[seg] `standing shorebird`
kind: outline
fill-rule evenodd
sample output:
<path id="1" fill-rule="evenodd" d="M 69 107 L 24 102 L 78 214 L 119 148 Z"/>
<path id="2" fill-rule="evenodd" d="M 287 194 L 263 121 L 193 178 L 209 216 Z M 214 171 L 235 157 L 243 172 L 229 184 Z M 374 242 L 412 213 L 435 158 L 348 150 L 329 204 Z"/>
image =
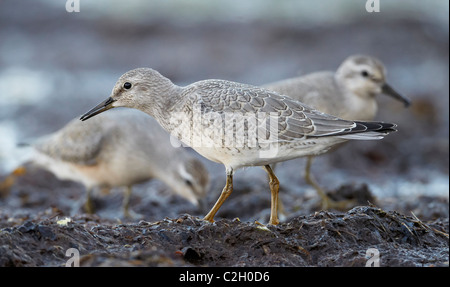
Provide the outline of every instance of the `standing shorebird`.
<path id="1" fill-rule="evenodd" d="M 90 213 L 94 211 L 91 199 L 91 193 L 94 188 L 101 188 L 126 187 L 127 189 L 123 202 L 124 216 L 130 218 L 129 203 L 133 185 L 154 178 L 161 180 L 176 193 L 196 205 L 206 194 L 209 182 L 208 172 L 199 160 L 182 148 L 176 148 L 171 145 L 170 136 L 155 120 L 142 112 L 126 109 L 119 109 L 111 113 L 107 113 L 87 122 L 81 122 L 77 119 L 70 121 L 65 127 L 54 133 L 36 140 L 32 145 L 34 152 L 30 161 L 54 173 L 59 178 L 80 182 L 86 187 L 87 195 L 85 206 L 86 211 Z"/>
<path id="2" fill-rule="evenodd" d="M 299 157 L 323 153 L 334 145 L 350 139 L 381 139 L 387 134 L 394 131 L 396 125 L 387 123 L 346 121 L 317 111 L 289 98 L 266 89 L 244 84 L 222 80 L 204 80 L 182 87 L 176 85 L 156 71 L 149 68 L 140 68 L 126 72 L 120 77 L 113 89 L 111 96 L 79 118 L 84 121 L 100 113 L 115 107 L 123 106 L 141 110 L 155 118 L 162 127 L 205 157 L 213 161 L 224 164 L 226 171 L 226 184 L 218 200 L 204 219 L 213 223 L 215 214 L 233 190 L 233 172 L 239 168 L 247 166 L 263 166 L 269 176 L 269 184 L 271 192 L 271 214 L 269 224 L 279 224 L 277 210 L 279 182 L 272 170 L 270 164 Z"/>
<path id="3" fill-rule="evenodd" d="M 325 113 L 333 115 L 343 119 L 351 120 L 372 121 L 376 115 L 377 109 L 376 95 L 384 94 L 392 97 L 402 102 L 406 107 L 410 105 L 410 101 L 398 93 L 386 83 L 386 70 L 383 64 L 377 59 L 373 57 L 360 55 L 354 55 L 347 58 L 340 66 L 336 72 L 328 71 L 318 72 L 299 77 L 287 79 L 264 85 L 263 87 L 276 92 L 290 97 Z M 336 202 L 329 198 L 316 181 L 310 171 L 312 162 L 314 155 L 307 156 L 307 163 L 305 169 L 305 178 L 306 182 L 314 187 L 321 198 L 322 202 L 322 208 L 327 209 L 331 208 L 344 209 L 348 202 Z"/>

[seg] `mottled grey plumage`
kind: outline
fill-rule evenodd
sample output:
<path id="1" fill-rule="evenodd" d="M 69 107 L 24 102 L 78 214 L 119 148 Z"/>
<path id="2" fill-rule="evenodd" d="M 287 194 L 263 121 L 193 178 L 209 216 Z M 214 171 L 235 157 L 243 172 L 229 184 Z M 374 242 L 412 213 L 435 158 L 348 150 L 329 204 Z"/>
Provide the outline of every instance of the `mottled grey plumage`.
<path id="1" fill-rule="evenodd" d="M 156 71 L 148 68 L 140 68 L 128 72 L 121 76 L 113 89 L 111 97 L 98 105 L 80 118 L 84 120 L 113 107 L 124 106 L 138 109 L 152 116 L 167 130 L 207 158 L 225 165 L 227 172 L 227 185 L 221 197 L 205 219 L 212 221 L 215 213 L 231 191 L 233 170 L 246 166 L 265 166 L 272 180 L 272 199 L 277 196 L 276 178 L 268 167 L 269 164 L 302 156 L 322 153 L 332 146 L 348 139 L 378 139 L 395 130 L 394 124 L 356 122 L 343 120 L 317 111 L 289 98 L 262 88 L 223 80 L 210 80 L 200 81 L 184 87 L 177 86 Z M 271 223 L 276 224 L 278 220 L 272 211 Z M 272 122 L 268 116 L 276 117 Z M 243 137 L 235 140 L 235 136 Z M 243 123 L 237 124 L 243 118 Z"/>
<path id="2" fill-rule="evenodd" d="M 402 102 L 407 106 L 411 103 L 409 100 L 403 97 L 393 90 L 386 82 L 386 70 L 383 64 L 377 59 L 373 57 L 360 55 L 354 55 L 347 58 L 340 66 L 336 72 L 328 71 L 317 72 L 294 78 L 282 80 L 264 85 L 263 87 L 288 96 L 295 100 L 299 101 L 325 113 L 333 115 L 343 119 L 354 120 L 373 120 L 377 112 L 377 108 L 376 96 L 383 93 L 393 97 Z"/>
<path id="3" fill-rule="evenodd" d="M 378 108 L 376 100 L 376 96 L 383 93 L 393 97 L 408 106 L 411 102 L 397 93 L 386 82 L 386 71 L 384 65 L 377 59 L 373 57 L 360 55 L 354 55 L 347 58 L 340 66 L 336 72 L 328 71 L 317 72 L 299 77 L 287 79 L 264 85 L 263 87 L 288 96 L 295 100 L 299 101 L 325 113 L 334 115 L 342 119 L 355 120 L 373 120 L 376 114 Z M 317 191 L 322 198 L 322 209 L 345 207 L 346 204 L 336 203 L 329 199 L 313 178 L 310 172 L 310 168 L 313 155 L 310 155 L 306 167 L 305 174 L 305 178 L 307 182 L 314 186 Z"/>
<path id="4" fill-rule="evenodd" d="M 94 188 L 108 188 L 124 186 L 130 187 L 135 184 L 156 178 L 164 182 L 176 193 L 195 204 L 205 195 L 208 185 L 208 173 L 199 160 L 182 148 L 175 148 L 171 145 L 169 135 L 155 120 L 142 112 L 125 109 L 121 109 L 97 117 L 91 121 L 82 122 L 77 119 L 73 120 L 60 130 L 36 141 L 33 145 L 36 152 L 33 160 L 51 171 L 60 178 L 72 180 L 83 183 L 89 191 Z"/>

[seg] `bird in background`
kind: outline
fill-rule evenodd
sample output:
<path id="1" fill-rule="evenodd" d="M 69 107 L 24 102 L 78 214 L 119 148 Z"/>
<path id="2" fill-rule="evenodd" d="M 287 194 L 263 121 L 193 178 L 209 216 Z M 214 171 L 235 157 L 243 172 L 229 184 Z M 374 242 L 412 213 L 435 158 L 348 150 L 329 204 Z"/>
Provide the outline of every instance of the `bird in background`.
<path id="1" fill-rule="evenodd" d="M 97 189 L 103 190 L 118 187 L 125 187 L 126 191 L 123 202 L 123 216 L 132 217 L 136 215 L 129 207 L 133 185 L 153 179 L 158 179 L 165 183 L 172 191 L 195 205 L 201 204 L 207 192 L 209 184 L 208 172 L 202 163 L 191 153 L 183 147 L 174 147 L 171 142 L 170 136 L 154 119 L 139 111 L 127 109 L 119 109 L 113 112 L 102 115 L 87 122 L 82 122 L 77 119 L 71 121 L 61 129 L 53 133 L 35 140 L 31 144 L 32 150 L 30 162 L 52 172 L 60 179 L 70 180 L 82 183 L 85 187 L 87 192 L 84 206 L 87 213 L 95 213 L 92 198 L 92 192 Z M 4 185 L 9 186 L 13 185 L 12 178 L 25 174 L 25 168 L 21 165 L 4 181 Z"/>
<path id="2" fill-rule="evenodd" d="M 155 70 L 148 68 L 139 68 L 127 72 L 118 79 L 109 97 L 80 117 L 81 121 L 85 121 L 92 117 L 115 107 L 125 107 L 138 109 L 154 117 L 163 128 L 206 158 L 224 165 L 226 172 L 226 184 L 218 199 L 204 220 L 212 222 L 221 206 L 233 191 L 233 175 L 236 169 L 248 166 L 262 166 L 269 176 L 269 185 L 271 193 L 271 212 L 269 224 L 274 225 L 278 224 L 278 201 L 279 181 L 271 169 L 270 164 L 304 156 L 321 154 L 333 146 L 351 139 L 366 140 L 381 139 L 389 133 L 395 131 L 396 124 L 344 120 L 315 110 L 289 97 L 263 88 L 235 82 L 213 79 L 196 82 L 183 87 L 174 84 Z M 237 136 L 241 142 L 237 143 Z"/>
<path id="3" fill-rule="evenodd" d="M 371 121 L 374 119 L 378 109 L 377 100 L 378 95 L 383 94 L 391 97 L 401 102 L 407 107 L 410 105 L 410 100 L 397 93 L 386 81 L 386 69 L 382 62 L 374 57 L 362 55 L 352 55 L 343 61 L 336 72 L 330 71 L 325 71 L 317 72 L 298 77 L 282 80 L 264 85 L 263 87 L 276 92 L 290 97 L 322 112 L 347 120 Z M 329 198 L 317 182 L 311 172 L 311 166 L 314 155 L 308 155 L 305 170 L 305 179 L 308 184 L 312 185 L 320 196 L 323 209 L 343 209 L 347 208 L 350 202 L 344 201 L 337 202 Z"/>

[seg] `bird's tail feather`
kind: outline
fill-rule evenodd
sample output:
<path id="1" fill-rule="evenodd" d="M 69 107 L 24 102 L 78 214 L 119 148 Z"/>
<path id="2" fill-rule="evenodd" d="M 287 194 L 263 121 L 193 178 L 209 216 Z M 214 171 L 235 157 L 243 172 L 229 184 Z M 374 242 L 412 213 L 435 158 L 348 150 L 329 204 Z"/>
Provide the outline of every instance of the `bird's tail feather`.
<path id="1" fill-rule="evenodd" d="M 339 138 L 357 140 L 378 140 L 383 138 L 388 134 L 396 131 L 396 124 L 379 122 L 367 122 L 355 121 L 356 126 L 350 130 L 345 132 L 341 135 L 339 135 Z"/>

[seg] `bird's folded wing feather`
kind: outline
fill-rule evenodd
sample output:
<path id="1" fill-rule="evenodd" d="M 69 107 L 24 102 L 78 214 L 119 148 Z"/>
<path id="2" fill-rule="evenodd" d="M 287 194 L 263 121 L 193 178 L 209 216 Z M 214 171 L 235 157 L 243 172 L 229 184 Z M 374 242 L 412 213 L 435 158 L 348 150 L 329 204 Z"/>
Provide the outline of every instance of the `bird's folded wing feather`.
<path id="1" fill-rule="evenodd" d="M 90 121 L 82 122 L 76 119 L 67 124 L 64 128 L 52 134 L 40 139 L 35 143 L 33 145 L 36 150 L 53 158 L 73 163 L 87 165 L 92 165 L 96 164 L 100 152 L 105 139 L 104 128 L 98 123 L 94 119 Z"/>
<path id="2" fill-rule="evenodd" d="M 319 137 L 324 136 L 329 136 L 341 134 L 351 131 L 356 125 L 354 122 L 343 120 L 327 114 L 322 113 L 288 97 L 276 93 L 259 87 L 220 80 L 208 80 L 195 83 L 194 95 L 188 104 L 197 104 L 201 106 L 202 113 L 206 114 L 210 112 L 218 113 L 224 115 L 227 113 L 246 113 L 255 114 L 258 119 L 258 128 L 267 130 L 277 134 L 276 140 L 290 142 L 305 138 L 305 136 Z M 276 120 L 277 124 L 273 125 L 267 124 L 267 115 L 271 116 L 270 120 Z"/>

